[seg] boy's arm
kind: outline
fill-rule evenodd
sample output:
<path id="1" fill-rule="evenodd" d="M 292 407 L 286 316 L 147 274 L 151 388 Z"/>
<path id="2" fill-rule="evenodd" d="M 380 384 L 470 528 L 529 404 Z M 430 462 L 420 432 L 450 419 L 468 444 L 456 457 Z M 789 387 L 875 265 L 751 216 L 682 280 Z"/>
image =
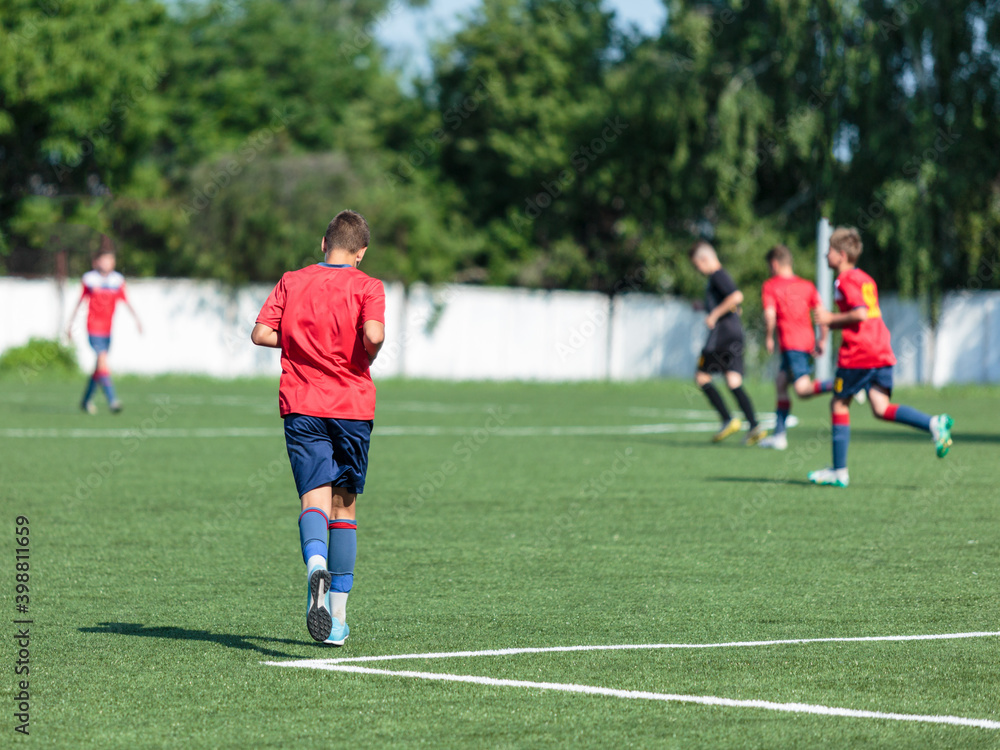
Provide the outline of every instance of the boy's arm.
<path id="1" fill-rule="evenodd" d="M 776 329 L 776 308 L 772 307 L 768 307 L 764 309 L 764 317 L 766 326 L 765 343 L 768 354 L 773 354 L 775 349 L 774 342 L 774 336 Z"/>
<path id="2" fill-rule="evenodd" d="M 134 319 L 139 333 L 142 334 L 143 330 L 141 322 L 135 310 L 132 306 L 127 298 L 123 298 L 123 302 L 133 317 Z"/>
<path id="3" fill-rule="evenodd" d="M 251 339 L 254 344 L 260 346 L 274 348 L 280 348 L 280 337 L 278 331 L 262 323 L 257 322 L 251 334 Z"/>
<path id="4" fill-rule="evenodd" d="M 709 329 L 713 329 L 720 318 L 724 315 L 735 310 L 742 303 L 744 298 L 741 291 L 737 290 L 727 296 L 712 310 L 711 310 L 706 318 L 706 324 Z"/>
<path id="5" fill-rule="evenodd" d="M 65 332 L 67 339 L 72 339 L 72 327 L 84 299 L 84 295 L 81 295 L 69 318 Z"/>
<path id="6" fill-rule="evenodd" d="M 816 314 L 816 323 L 822 327 L 825 326 L 832 329 L 840 329 L 848 327 L 864 321 L 868 319 L 868 311 L 867 307 L 860 306 L 843 313 L 833 313 L 829 312 L 824 309 L 817 309 Z"/>
<path id="7" fill-rule="evenodd" d="M 814 319 L 818 327 L 818 333 L 816 339 L 815 354 L 822 355 L 825 350 L 830 330 L 829 324 L 820 323 L 820 314 L 827 314 L 826 308 L 820 303 L 813 308 L 814 314 Z"/>
<path id="8" fill-rule="evenodd" d="M 374 320 L 366 320 L 363 325 L 363 344 L 368 355 L 370 364 L 374 361 L 384 342 L 384 323 Z"/>

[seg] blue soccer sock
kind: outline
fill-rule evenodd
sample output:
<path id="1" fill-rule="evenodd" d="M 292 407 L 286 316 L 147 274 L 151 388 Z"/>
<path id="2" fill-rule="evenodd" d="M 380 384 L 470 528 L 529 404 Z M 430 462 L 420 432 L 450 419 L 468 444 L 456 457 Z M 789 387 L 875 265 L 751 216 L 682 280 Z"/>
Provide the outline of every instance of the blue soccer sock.
<path id="1" fill-rule="evenodd" d="M 775 435 L 786 432 L 786 421 L 789 414 L 791 404 L 789 399 L 785 398 L 778 398 L 775 412 L 776 418 Z"/>
<path id="2" fill-rule="evenodd" d="M 300 541 L 304 562 L 308 563 L 314 556 L 320 556 L 325 560 L 327 556 L 327 527 L 329 519 L 326 513 L 316 507 L 309 507 L 302 511 L 299 518 Z"/>
<path id="3" fill-rule="evenodd" d="M 117 402 L 116 396 L 110 373 L 106 371 L 99 372 L 95 372 L 94 379 L 102 388 L 109 404 L 113 404 Z"/>
<path id="4" fill-rule="evenodd" d="M 353 576 L 356 559 L 357 547 L 357 525 L 356 520 L 346 519 L 331 519 L 328 525 L 329 533 L 328 556 L 328 569 L 332 575 L 331 591 L 345 593 L 350 592 L 353 584 Z"/>
<path id="5" fill-rule="evenodd" d="M 331 519 L 329 523 L 329 536 L 328 569 L 331 573 L 330 602 L 330 610 L 333 617 L 342 623 L 346 622 L 346 604 L 348 593 L 352 590 L 357 548 L 356 520 L 348 519 Z"/>
<path id="6" fill-rule="evenodd" d="M 847 469 L 847 457 L 850 438 L 850 414 L 832 414 L 832 437 L 833 469 Z"/>
<path id="7" fill-rule="evenodd" d="M 98 386 L 97 377 L 96 373 L 90 377 L 82 402 L 85 405 L 91 401 Z"/>
<path id="8" fill-rule="evenodd" d="M 903 405 L 890 404 L 886 409 L 882 417 L 885 421 L 892 421 L 908 425 L 924 431 L 930 432 L 931 417 L 909 406 Z"/>

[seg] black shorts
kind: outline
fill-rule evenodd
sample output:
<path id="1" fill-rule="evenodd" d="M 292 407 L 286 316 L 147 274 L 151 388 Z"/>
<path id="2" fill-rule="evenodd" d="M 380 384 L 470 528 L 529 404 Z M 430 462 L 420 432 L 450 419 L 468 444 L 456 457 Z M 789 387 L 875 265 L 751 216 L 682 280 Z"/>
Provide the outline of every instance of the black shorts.
<path id="1" fill-rule="evenodd" d="M 718 342 L 713 342 L 712 348 L 706 347 L 701 353 L 698 363 L 697 370 L 712 375 L 717 375 L 732 371 L 742 375 L 744 371 L 744 363 L 743 359 L 744 343 L 743 338 L 732 338 Z"/>

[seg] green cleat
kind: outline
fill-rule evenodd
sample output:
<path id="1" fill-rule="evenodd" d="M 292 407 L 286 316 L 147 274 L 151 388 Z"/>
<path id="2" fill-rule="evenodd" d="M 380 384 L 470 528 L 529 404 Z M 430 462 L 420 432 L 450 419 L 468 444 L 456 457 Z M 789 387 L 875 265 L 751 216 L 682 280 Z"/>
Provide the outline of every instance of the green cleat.
<path id="1" fill-rule="evenodd" d="M 947 455 L 952 444 L 951 430 L 954 424 L 954 420 L 949 414 L 940 414 L 931 418 L 931 432 L 935 443 L 936 453 L 939 458 L 943 458 Z"/>
<path id="2" fill-rule="evenodd" d="M 849 478 L 847 468 L 840 469 L 826 468 L 811 472 L 808 476 L 809 481 L 815 484 L 827 486 L 846 487 L 849 485 Z"/>

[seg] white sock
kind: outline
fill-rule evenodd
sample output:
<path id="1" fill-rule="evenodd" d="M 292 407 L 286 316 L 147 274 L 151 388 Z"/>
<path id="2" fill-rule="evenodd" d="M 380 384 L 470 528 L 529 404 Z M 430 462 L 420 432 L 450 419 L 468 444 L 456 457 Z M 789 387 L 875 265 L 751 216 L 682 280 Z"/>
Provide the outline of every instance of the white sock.
<path id="1" fill-rule="evenodd" d="M 327 559 L 321 555 L 312 555 L 307 562 L 307 571 L 313 571 L 318 568 L 326 570 L 327 564 Z"/>
<path id="2" fill-rule="evenodd" d="M 332 616 L 338 620 L 342 625 L 346 620 L 346 605 L 348 593 L 330 591 L 329 594 L 330 608 Z"/>

